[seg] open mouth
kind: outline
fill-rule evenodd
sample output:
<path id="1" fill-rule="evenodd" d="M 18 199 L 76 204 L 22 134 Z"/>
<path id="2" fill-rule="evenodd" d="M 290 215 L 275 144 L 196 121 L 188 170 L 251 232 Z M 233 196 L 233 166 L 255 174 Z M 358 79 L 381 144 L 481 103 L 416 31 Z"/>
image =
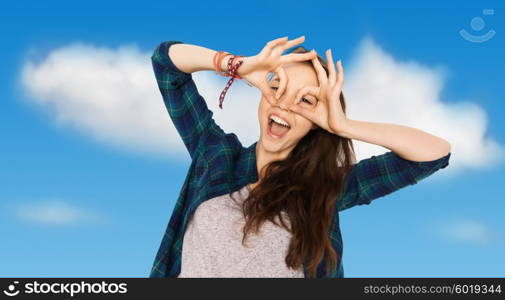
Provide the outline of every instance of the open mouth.
<path id="1" fill-rule="evenodd" d="M 271 114 L 268 119 L 268 124 L 267 131 L 268 135 L 269 135 L 274 138 L 279 139 L 286 135 L 286 133 L 290 130 L 291 126 L 288 122 L 277 115 L 275 114 Z"/>

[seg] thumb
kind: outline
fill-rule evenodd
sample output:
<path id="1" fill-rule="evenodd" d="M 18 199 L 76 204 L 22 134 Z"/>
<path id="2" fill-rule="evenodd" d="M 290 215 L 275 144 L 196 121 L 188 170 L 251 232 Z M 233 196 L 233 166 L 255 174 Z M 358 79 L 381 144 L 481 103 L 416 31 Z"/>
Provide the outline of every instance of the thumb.
<path id="1" fill-rule="evenodd" d="M 276 105 L 277 99 L 276 99 L 274 91 L 266 84 L 261 84 L 260 89 L 268 102 L 272 105 Z"/>
<path id="2" fill-rule="evenodd" d="M 311 114 L 306 109 L 302 107 L 297 104 L 290 104 L 292 105 L 288 108 L 292 111 L 310 120 L 312 120 Z"/>

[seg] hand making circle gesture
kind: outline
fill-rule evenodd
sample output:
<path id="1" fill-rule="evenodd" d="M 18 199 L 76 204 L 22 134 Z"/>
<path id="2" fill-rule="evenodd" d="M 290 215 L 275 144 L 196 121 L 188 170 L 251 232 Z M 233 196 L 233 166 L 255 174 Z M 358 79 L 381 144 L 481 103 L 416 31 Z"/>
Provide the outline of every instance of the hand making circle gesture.
<path id="1" fill-rule="evenodd" d="M 342 130 L 347 120 L 340 101 L 340 97 L 344 80 L 344 73 L 340 59 L 337 63 L 338 73 L 335 67 L 330 48 L 326 51 L 327 63 L 328 61 L 329 76 L 317 58 L 316 56 L 311 60 L 315 68 L 318 78 L 319 86 L 304 86 L 298 92 L 294 103 L 289 106 L 289 109 L 310 120 L 320 127 L 335 134 L 339 134 Z M 316 105 L 311 107 L 304 107 L 300 102 L 306 94 L 312 95 L 318 99 Z"/>
<path id="2" fill-rule="evenodd" d="M 238 59 L 244 61 L 242 65 L 238 68 L 237 73 L 241 78 L 260 89 L 272 106 L 275 105 L 277 100 L 276 95 L 281 95 L 286 87 L 287 76 L 281 65 L 289 63 L 310 60 L 316 57 L 315 51 L 311 51 L 306 53 L 292 53 L 285 55 L 281 55 L 284 51 L 296 45 L 301 44 L 305 39 L 305 35 L 288 42 L 288 37 L 279 38 L 268 42 L 258 55 Z M 275 72 L 279 76 L 280 82 L 280 87 L 276 94 L 268 83 L 268 73 Z"/>

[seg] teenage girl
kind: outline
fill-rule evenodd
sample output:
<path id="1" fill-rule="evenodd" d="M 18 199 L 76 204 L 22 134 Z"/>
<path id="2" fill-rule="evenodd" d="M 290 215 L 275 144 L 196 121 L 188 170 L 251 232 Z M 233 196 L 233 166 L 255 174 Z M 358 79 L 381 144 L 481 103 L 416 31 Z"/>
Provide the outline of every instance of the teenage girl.
<path id="1" fill-rule="evenodd" d="M 152 277 L 343 277 L 343 244 L 339 224 L 339 212 L 357 205 L 368 204 L 373 200 L 406 186 L 411 185 L 447 166 L 450 158 L 450 145 L 448 141 L 418 129 L 400 125 L 354 120 L 347 117 L 343 93 L 344 73 L 341 61 L 334 62 L 331 50 L 327 50 L 325 59 L 299 45 L 305 40 L 304 36 L 291 40 L 286 37 L 270 41 L 254 56 L 243 57 L 177 41 L 167 41 L 160 44 L 151 57 L 158 85 L 168 112 L 191 157 L 191 165 L 171 217 L 151 271 Z M 243 146 L 235 134 L 224 132 L 214 120 L 206 102 L 199 93 L 191 74 L 203 70 L 213 70 L 233 80 L 244 80 L 262 91 L 258 106 L 259 140 L 250 146 Z M 382 146 L 391 151 L 356 162 L 352 143 L 353 139 Z M 231 115 L 241 111 L 229 111 Z"/>

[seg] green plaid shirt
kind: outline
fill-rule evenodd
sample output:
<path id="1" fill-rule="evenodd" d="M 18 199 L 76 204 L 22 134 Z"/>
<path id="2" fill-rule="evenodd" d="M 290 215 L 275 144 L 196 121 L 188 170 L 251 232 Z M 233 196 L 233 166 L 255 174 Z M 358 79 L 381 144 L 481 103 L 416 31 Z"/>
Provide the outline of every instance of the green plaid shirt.
<path id="1" fill-rule="evenodd" d="M 256 182 L 258 178 L 256 163 L 256 142 L 245 148 L 234 133 L 226 133 L 213 119 L 213 112 L 209 110 L 204 99 L 199 93 L 191 74 L 180 71 L 173 63 L 168 55 L 169 46 L 181 41 L 165 41 L 157 46 L 151 58 L 153 68 L 159 89 L 168 112 L 191 157 L 192 161 L 160 245 L 149 277 L 177 277 L 180 272 L 184 232 L 190 216 L 201 203 L 214 197 L 236 191 L 248 184 Z M 338 264 L 329 276 L 324 276 L 324 259 L 318 267 L 317 277 L 330 277 L 339 278 L 344 277 L 342 254 L 343 254 L 343 245 L 339 223 L 339 212 L 357 205 L 369 204 L 373 200 L 406 186 L 415 184 L 422 179 L 447 166 L 451 152 L 436 160 L 425 162 L 417 162 L 404 159 L 391 151 L 387 153 L 362 160 L 355 164 L 349 176 L 343 192 L 337 200 L 333 220 L 328 234 L 336 252 L 341 258 Z M 307 273 L 304 267 L 306 278 Z"/>

